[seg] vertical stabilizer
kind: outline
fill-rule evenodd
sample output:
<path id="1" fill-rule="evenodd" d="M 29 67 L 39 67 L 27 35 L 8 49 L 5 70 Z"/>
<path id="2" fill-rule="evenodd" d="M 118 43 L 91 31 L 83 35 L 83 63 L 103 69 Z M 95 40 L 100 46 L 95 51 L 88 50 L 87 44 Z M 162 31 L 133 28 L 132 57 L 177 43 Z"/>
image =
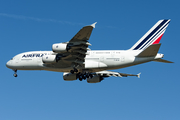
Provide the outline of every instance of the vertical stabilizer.
<path id="1" fill-rule="evenodd" d="M 129 49 L 132 50 L 143 50 L 150 46 L 150 45 L 154 44 L 158 44 L 160 41 L 165 31 L 169 24 L 170 20 L 170 19 L 165 20 L 165 19 L 163 20 L 159 20 L 146 34 L 135 44 Z"/>

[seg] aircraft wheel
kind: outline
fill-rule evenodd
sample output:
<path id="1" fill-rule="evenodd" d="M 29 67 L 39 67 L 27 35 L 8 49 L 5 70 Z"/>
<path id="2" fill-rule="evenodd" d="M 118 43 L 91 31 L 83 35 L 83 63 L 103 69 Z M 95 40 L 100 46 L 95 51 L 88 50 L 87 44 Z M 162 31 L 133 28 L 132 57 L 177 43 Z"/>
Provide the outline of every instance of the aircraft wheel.
<path id="1" fill-rule="evenodd" d="M 88 75 L 91 77 L 89 78 L 93 78 L 93 75 L 92 74 Z"/>
<path id="2" fill-rule="evenodd" d="M 14 77 L 17 77 L 17 74 L 13 74 Z"/>
<path id="3" fill-rule="evenodd" d="M 85 81 L 86 77 L 85 75 L 84 75 L 82 75 L 82 79 L 84 79 Z"/>
<path id="4" fill-rule="evenodd" d="M 82 81 L 82 77 L 80 75 L 79 80 Z"/>
<path id="5" fill-rule="evenodd" d="M 86 75 L 86 78 L 89 78 L 90 74 L 89 76 L 89 73 L 86 73 L 85 77 Z"/>
<path id="6" fill-rule="evenodd" d="M 74 74 L 74 70 L 71 70 L 70 73 Z"/>

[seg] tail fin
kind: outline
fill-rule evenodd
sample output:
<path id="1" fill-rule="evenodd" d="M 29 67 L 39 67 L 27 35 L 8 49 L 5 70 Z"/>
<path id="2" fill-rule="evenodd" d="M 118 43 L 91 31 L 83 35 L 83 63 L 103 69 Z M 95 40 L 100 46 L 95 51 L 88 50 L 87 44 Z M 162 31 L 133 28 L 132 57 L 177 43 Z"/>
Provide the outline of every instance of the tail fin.
<path id="1" fill-rule="evenodd" d="M 154 44 L 158 44 L 160 41 L 165 31 L 169 24 L 170 20 L 170 19 L 168 20 L 159 20 L 146 34 L 135 44 L 129 49 L 132 50 L 143 50 L 150 46 L 150 45 Z"/>

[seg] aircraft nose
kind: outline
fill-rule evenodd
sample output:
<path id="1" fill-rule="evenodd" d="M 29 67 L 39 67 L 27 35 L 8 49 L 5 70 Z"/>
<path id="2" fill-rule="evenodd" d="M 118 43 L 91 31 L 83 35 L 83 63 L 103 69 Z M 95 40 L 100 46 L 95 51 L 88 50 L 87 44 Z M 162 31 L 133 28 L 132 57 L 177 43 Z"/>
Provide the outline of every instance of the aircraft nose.
<path id="1" fill-rule="evenodd" d="M 6 63 L 6 67 L 10 68 L 11 66 L 11 61 L 10 60 Z"/>

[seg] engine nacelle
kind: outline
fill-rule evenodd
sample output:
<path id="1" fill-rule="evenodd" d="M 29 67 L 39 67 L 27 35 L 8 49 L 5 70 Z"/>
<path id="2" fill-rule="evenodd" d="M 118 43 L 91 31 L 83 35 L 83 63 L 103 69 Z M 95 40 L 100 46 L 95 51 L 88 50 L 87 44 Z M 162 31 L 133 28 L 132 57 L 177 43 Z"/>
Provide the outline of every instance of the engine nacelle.
<path id="1" fill-rule="evenodd" d="M 66 81 L 70 81 L 77 80 L 77 74 L 73 73 L 75 74 L 69 73 L 63 73 L 63 79 Z"/>
<path id="2" fill-rule="evenodd" d="M 67 47 L 67 43 L 59 43 L 57 44 L 53 44 L 52 47 L 52 51 L 56 53 L 66 52 L 68 50 Z"/>
<path id="3" fill-rule="evenodd" d="M 56 55 L 44 55 L 42 58 L 43 63 L 56 63 Z"/>
<path id="4" fill-rule="evenodd" d="M 104 79 L 100 76 L 96 75 L 91 78 L 87 78 L 87 82 L 90 83 L 97 83 L 102 81 Z"/>

